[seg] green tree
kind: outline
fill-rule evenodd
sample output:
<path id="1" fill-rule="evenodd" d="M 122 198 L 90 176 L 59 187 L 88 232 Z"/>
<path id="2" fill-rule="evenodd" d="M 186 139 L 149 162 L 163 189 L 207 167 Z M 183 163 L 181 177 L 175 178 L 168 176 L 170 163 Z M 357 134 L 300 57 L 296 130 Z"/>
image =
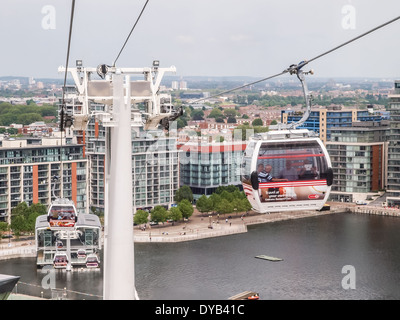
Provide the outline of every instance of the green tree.
<path id="1" fill-rule="evenodd" d="M 31 212 L 28 217 L 29 218 L 25 219 L 25 230 L 23 231 L 26 231 L 30 233 L 34 233 L 35 231 L 36 220 L 39 216 L 43 215 L 39 212 Z"/>
<path id="2" fill-rule="evenodd" d="M 222 199 L 220 195 L 216 193 L 214 193 L 210 195 L 209 199 L 211 200 L 212 206 L 212 211 L 217 211 L 217 207 L 219 203 L 220 203 Z"/>
<path id="3" fill-rule="evenodd" d="M 185 199 L 189 201 L 191 204 L 193 201 L 193 193 L 190 187 L 185 185 L 181 187 L 176 191 L 174 200 L 178 203 Z"/>
<path id="4" fill-rule="evenodd" d="M 234 185 L 229 185 L 227 186 L 219 186 L 215 191 L 215 193 L 220 194 L 225 191 L 228 191 L 226 192 L 230 193 L 237 191 L 240 191 L 238 187 Z"/>
<path id="5" fill-rule="evenodd" d="M 253 120 L 252 123 L 253 126 L 263 126 L 263 122 L 261 118 L 257 118 Z"/>
<path id="6" fill-rule="evenodd" d="M 26 218 L 28 217 L 29 213 L 28 206 L 26 202 L 21 202 L 15 207 L 11 210 L 11 219 L 18 216 L 22 216 Z"/>
<path id="7" fill-rule="evenodd" d="M 178 203 L 178 207 L 182 214 L 182 217 L 187 219 L 193 214 L 194 210 L 193 206 L 192 205 L 187 199 L 184 199 Z"/>
<path id="8" fill-rule="evenodd" d="M 247 198 L 237 198 L 232 202 L 234 210 L 237 212 L 243 212 L 248 211 L 252 209 L 252 207 L 250 203 Z"/>
<path id="9" fill-rule="evenodd" d="M 167 218 L 167 211 L 164 207 L 160 206 L 155 206 L 151 211 L 151 220 L 155 222 L 165 222 Z"/>
<path id="10" fill-rule="evenodd" d="M 2 239 L 3 233 L 9 230 L 9 226 L 7 222 L 0 222 L 0 240 Z"/>
<path id="11" fill-rule="evenodd" d="M 18 129 L 14 128 L 9 128 L 5 131 L 7 131 L 7 133 L 11 134 L 9 135 L 14 135 L 18 134 Z"/>
<path id="12" fill-rule="evenodd" d="M 24 125 L 28 125 L 35 122 L 39 121 L 43 121 L 43 119 L 41 115 L 36 113 L 27 113 L 19 115 L 18 114 L 17 121 L 17 122 Z"/>
<path id="13" fill-rule="evenodd" d="M 220 109 L 218 108 L 213 108 L 213 109 L 208 116 L 208 118 L 224 118 L 224 116 Z"/>
<path id="14" fill-rule="evenodd" d="M 217 205 L 216 207 L 216 211 L 222 214 L 231 213 L 234 211 L 234 207 L 232 203 L 226 199 L 222 199 Z"/>
<path id="15" fill-rule="evenodd" d="M 191 116 L 192 120 L 204 120 L 204 112 L 201 110 L 194 110 L 191 112 Z"/>
<path id="16" fill-rule="evenodd" d="M 186 119 L 185 119 L 181 117 L 178 119 L 177 120 L 177 129 L 179 129 L 184 128 L 187 124 L 187 123 Z"/>
<path id="17" fill-rule="evenodd" d="M 37 217 L 47 214 L 47 207 L 44 205 L 39 203 L 37 204 L 33 204 L 29 207 L 25 202 L 20 202 L 16 207 L 12 209 L 11 216 L 11 227 L 14 231 L 18 237 L 22 232 L 29 232 L 31 233 L 35 231 L 35 226 Z"/>
<path id="18" fill-rule="evenodd" d="M 197 200 L 196 205 L 196 207 L 199 212 L 203 213 L 207 213 L 213 210 L 213 205 L 212 200 L 205 195 L 203 195 Z"/>
<path id="19" fill-rule="evenodd" d="M 234 199 L 234 197 L 232 193 L 227 191 L 228 190 L 224 190 L 220 195 L 222 199 L 224 199 L 228 201 L 228 202 L 232 202 Z"/>
<path id="20" fill-rule="evenodd" d="M 39 107 L 39 111 L 42 117 L 49 116 L 57 116 L 58 114 L 58 109 L 56 107 L 49 105 L 44 105 L 43 107 Z"/>
<path id="21" fill-rule="evenodd" d="M 144 224 L 148 222 L 148 217 L 149 213 L 143 210 L 137 210 L 134 216 L 134 223 L 137 225 Z"/>
<path id="22" fill-rule="evenodd" d="M 43 204 L 39 203 L 35 203 L 33 204 L 27 208 L 27 215 L 29 216 L 32 214 L 44 215 L 47 214 L 47 207 Z"/>
<path id="23" fill-rule="evenodd" d="M 223 112 L 226 117 L 233 117 L 233 118 L 237 116 L 237 114 L 238 114 L 236 110 L 232 108 L 228 108 L 223 110 L 225 111 Z"/>
<path id="24" fill-rule="evenodd" d="M 26 219 L 25 219 L 24 215 L 18 215 L 14 217 L 12 217 L 11 226 L 11 228 L 16 236 L 17 236 L 17 239 L 21 234 L 22 232 L 26 231 L 27 227 Z"/>
<path id="25" fill-rule="evenodd" d="M 168 209 L 167 215 L 167 219 L 170 219 L 174 221 L 178 221 L 182 219 L 182 213 L 178 207 L 171 207 L 169 211 Z"/>

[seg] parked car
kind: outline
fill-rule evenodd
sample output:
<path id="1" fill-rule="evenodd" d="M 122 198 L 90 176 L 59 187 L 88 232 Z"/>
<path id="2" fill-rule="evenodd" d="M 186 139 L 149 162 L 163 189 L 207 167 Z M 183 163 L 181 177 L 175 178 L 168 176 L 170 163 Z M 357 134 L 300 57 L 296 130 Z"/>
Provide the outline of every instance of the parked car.
<path id="1" fill-rule="evenodd" d="M 364 200 L 357 200 L 356 203 L 358 205 L 367 205 L 367 202 Z"/>

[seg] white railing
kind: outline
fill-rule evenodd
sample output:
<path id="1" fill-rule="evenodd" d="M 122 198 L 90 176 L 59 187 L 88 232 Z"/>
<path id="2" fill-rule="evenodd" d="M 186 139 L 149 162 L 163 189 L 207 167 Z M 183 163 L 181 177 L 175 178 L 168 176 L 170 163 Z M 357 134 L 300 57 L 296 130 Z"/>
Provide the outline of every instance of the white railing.
<path id="1" fill-rule="evenodd" d="M 202 230 L 193 230 L 185 232 L 170 234 L 166 234 L 160 235 L 159 233 L 153 234 L 146 232 L 146 234 L 134 234 L 134 242 L 179 242 L 195 240 L 213 237 L 223 236 L 247 232 L 247 228 L 245 224 L 239 225 L 231 226 L 219 229 L 210 229 L 206 231 Z"/>
<path id="2" fill-rule="evenodd" d="M 17 247 L 8 247 L 0 250 L 0 260 L 23 257 L 36 257 L 36 248 L 33 246 L 21 246 Z"/>

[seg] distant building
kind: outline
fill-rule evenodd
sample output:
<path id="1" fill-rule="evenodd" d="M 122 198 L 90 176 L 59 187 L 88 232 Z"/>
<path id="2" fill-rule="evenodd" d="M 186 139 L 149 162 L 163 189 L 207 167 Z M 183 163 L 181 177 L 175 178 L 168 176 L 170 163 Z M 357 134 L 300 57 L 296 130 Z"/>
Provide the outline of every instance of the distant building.
<path id="1" fill-rule="evenodd" d="M 174 90 L 178 90 L 179 88 L 179 82 L 177 81 L 172 81 L 171 88 Z"/>
<path id="2" fill-rule="evenodd" d="M 358 200 L 365 200 L 369 197 L 376 195 L 385 188 L 386 184 L 387 168 L 387 135 L 390 129 L 388 121 L 380 122 L 362 122 L 354 123 L 352 127 L 331 128 L 331 141 L 326 142 L 326 146 L 331 159 L 334 176 L 330 199 L 336 201 L 354 202 Z"/>
<path id="3" fill-rule="evenodd" d="M 332 128 L 343 127 L 351 127 L 354 122 L 361 121 L 379 121 L 383 120 L 383 116 L 379 113 L 372 112 L 368 110 L 347 109 L 340 106 L 331 106 L 329 107 L 321 107 L 317 109 L 312 109 L 308 118 L 303 125 L 299 126 L 298 128 L 311 130 L 319 134 L 320 139 L 325 143 L 330 140 L 331 130 Z M 284 110 L 281 114 L 281 123 L 290 123 L 299 121 L 303 114 L 303 112 L 290 110 L 289 112 Z"/>
<path id="4" fill-rule="evenodd" d="M 5 221 L 10 222 L 11 210 L 21 202 L 26 202 L 28 206 L 34 203 L 50 204 L 53 198 L 52 189 L 52 177 L 56 176 L 60 176 L 59 182 L 55 185 L 54 194 L 59 197 L 65 197 L 73 200 L 79 212 L 86 212 L 88 209 L 87 194 L 88 188 L 87 182 L 88 172 L 87 160 L 83 158 L 83 146 L 71 143 L 67 144 L 64 137 L 62 144 L 60 139 L 51 139 L 33 140 L 27 139 L 3 140 L 0 149 L 0 221 Z"/>
<path id="5" fill-rule="evenodd" d="M 135 211 L 139 209 L 150 209 L 158 205 L 161 205 L 168 208 L 174 203 L 174 195 L 179 186 L 179 160 L 178 155 L 179 151 L 176 144 L 176 137 L 172 137 L 158 136 L 151 132 L 141 131 L 139 135 L 132 131 L 132 154 L 133 206 Z M 90 207 L 100 211 L 104 211 L 105 199 L 105 191 L 104 187 L 105 177 L 104 173 L 105 167 L 105 131 L 101 124 L 92 119 L 89 123 L 85 136 L 86 144 L 86 153 L 88 157 L 90 169 Z M 102 109 L 101 105 L 93 104 L 93 108 Z"/>
<path id="6" fill-rule="evenodd" d="M 179 145 L 178 148 L 182 151 L 180 154 L 180 174 L 181 176 L 180 185 L 186 185 L 191 188 L 195 199 L 197 199 L 202 195 L 211 195 L 219 186 L 236 185 L 241 187 L 240 172 L 240 167 L 243 153 L 246 147 L 246 142 L 239 141 L 216 143 L 218 142 L 193 141 L 189 141 Z"/>
<path id="7" fill-rule="evenodd" d="M 181 90 L 185 90 L 189 89 L 187 87 L 187 82 L 182 80 L 182 81 L 179 82 L 179 89 Z"/>
<path id="8" fill-rule="evenodd" d="M 389 146 L 388 155 L 388 168 L 387 191 L 387 199 L 388 205 L 400 205 L 400 136 L 400 80 L 396 80 L 394 84 L 394 94 L 389 95 L 390 126 Z"/>

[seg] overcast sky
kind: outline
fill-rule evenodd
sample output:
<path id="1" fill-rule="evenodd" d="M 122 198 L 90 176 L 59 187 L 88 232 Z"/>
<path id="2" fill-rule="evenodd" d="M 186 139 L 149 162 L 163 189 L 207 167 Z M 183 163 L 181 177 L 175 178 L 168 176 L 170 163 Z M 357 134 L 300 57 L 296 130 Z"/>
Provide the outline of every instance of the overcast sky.
<path id="1" fill-rule="evenodd" d="M 150 0 L 142 17 L 119 60 L 116 66 L 133 67 L 150 66 L 153 60 L 158 59 L 164 67 L 175 65 L 179 76 L 245 76 L 264 77 L 280 72 L 291 64 L 310 59 L 335 46 L 400 15 L 400 0 L 394 0 L 225 0 Z M 0 76 L 22 76 L 62 78 L 57 69 L 59 65 L 65 65 L 71 0 L 0 0 Z M 74 66 L 76 59 L 82 59 L 85 65 L 94 67 L 100 64 L 112 64 L 115 59 L 146 0 L 76 0 L 75 15 L 72 37 L 70 66 Z M 308 67 L 314 69 L 317 77 L 365 77 L 400 78 L 400 20 L 368 36 L 312 63 Z"/>

